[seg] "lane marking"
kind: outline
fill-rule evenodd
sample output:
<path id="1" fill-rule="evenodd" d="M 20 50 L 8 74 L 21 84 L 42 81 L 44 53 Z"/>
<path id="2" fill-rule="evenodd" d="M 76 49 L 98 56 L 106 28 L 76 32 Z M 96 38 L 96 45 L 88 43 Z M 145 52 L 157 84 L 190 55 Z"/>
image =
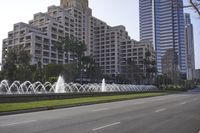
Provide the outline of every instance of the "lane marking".
<path id="1" fill-rule="evenodd" d="M 94 112 L 105 111 L 110 109 L 107 108 L 103 108 L 101 109 L 91 110 Z"/>
<path id="2" fill-rule="evenodd" d="M 196 133 L 200 133 L 200 129 L 199 131 Z"/>
<path id="3" fill-rule="evenodd" d="M 152 100 L 153 101 L 157 101 L 166 100 L 166 98 L 161 98 Z"/>
<path id="4" fill-rule="evenodd" d="M 13 123 L 1 125 L 0 126 L 1 127 L 14 126 L 15 125 L 26 124 L 34 122 L 36 122 L 36 120 L 29 120 L 31 121 L 26 121 Z"/>
<path id="5" fill-rule="evenodd" d="M 143 104 L 147 102 L 135 102 L 137 103 L 132 103 L 135 105 Z"/>
<path id="6" fill-rule="evenodd" d="M 187 102 L 181 102 L 183 103 L 179 103 L 182 105 L 187 104 Z"/>
<path id="7" fill-rule="evenodd" d="M 101 130 L 102 129 L 113 126 L 120 124 L 120 122 L 116 122 L 116 123 L 109 124 L 104 126 L 93 129 L 91 130 L 94 131 Z"/>
<path id="8" fill-rule="evenodd" d="M 162 109 L 157 110 L 154 112 L 158 113 L 166 110 L 166 108 L 162 108 Z"/>

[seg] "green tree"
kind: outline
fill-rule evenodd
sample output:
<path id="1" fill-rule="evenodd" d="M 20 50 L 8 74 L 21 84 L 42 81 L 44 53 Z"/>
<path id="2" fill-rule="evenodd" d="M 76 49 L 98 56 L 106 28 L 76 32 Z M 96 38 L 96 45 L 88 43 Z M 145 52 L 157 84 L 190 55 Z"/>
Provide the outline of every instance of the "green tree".
<path id="1" fill-rule="evenodd" d="M 20 49 L 22 50 L 19 50 L 17 58 L 17 72 L 16 76 L 18 76 L 15 78 L 22 82 L 27 80 L 31 81 L 32 77 L 31 67 L 30 64 L 31 57 L 29 53 L 29 52 L 24 49 Z"/>
<path id="2" fill-rule="evenodd" d="M 79 72 L 77 66 L 76 68 L 76 64 L 70 63 L 72 64 L 67 64 L 63 65 L 63 72 L 62 73 L 65 79 L 65 81 L 69 83 L 69 82 L 73 82 L 78 78 Z"/>
<path id="3" fill-rule="evenodd" d="M 85 43 L 82 42 L 77 40 L 77 38 L 73 37 L 69 37 L 67 36 L 64 38 L 59 42 L 57 42 L 56 47 L 59 52 L 63 52 L 63 51 L 70 54 L 74 56 L 73 62 L 80 63 L 82 57 L 84 57 L 84 52 L 86 51 L 86 47 Z"/>
<path id="4" fill-rule="evenodd" d="M 63 65 L 61 64 L 49 64 L 44 67 L 44 72 L 47 79 L 49 82 L 49 78 L 53 77 L 57 77 L 62 73 L 63 69 Z"/>
<path id="5" fill-rule="evenodd" d="M 151 57 L 151 53 L 152 52 L 148 51 L 145 53 L 144 64 L 145 68 L 144 75 L 145 73 L 144 77 L 146 77 L 149 85 L 151 83 L 152 84 L 154 79 L 155 79 L 156 74 L 157 70 L 156 65 L 156 61 L 155 60 L 151 60 L 150 57 Z"/>
<path id="6" fill-rule="evenodd" d="M 38 62 L 35 67 L 36 67 L 36 69 L 33 76 L 33 81 L 35 82 L 40 81 L 41 82 L 45 82 L 46 78 L 45 73 L 44 75 L 44 70 L 43 70 L 41 61 L 38 61 Z"/>
<path id="7" fill-rule="evenodd" d="M 100 81 L 101 78 L 102 80 L 102 73 L 100 68 L 90 56 L 84 56 L 86 57 L 82 57 L 81 60 L 81 74 L 82 76 L 84 71 L 84 75 L 88 80 L 89 78 L 90 82 L 96 82 Z"/>
<path id="8" fill-rule="evenodd" d="M 142 74 L 142 69 L 138 67 L 137 63 L 133 60 L 131 58 L 127 60 L 127 70 L 126 68 L 127 72 L 126 79 L 129 79 L 130 82 L 134 84 L 141 84 L 142 77 L 141 72 Z"/>
<path id="9" fill-rule="evenodd" d="M 29 65 L 31 57 L 30 53 L 25 50 L 24 48 L 16 47 L 15 48 L 9 49 L 8 50 L 6 54 L 5 62 L 3 66 L 4 76 L 4 78 L 9 80 L 11 82 L 15 81 L 13 80 L 18 80 L 23 82 L 24 81 L 31 78 L 30 70 L 30 65 Z"/>
<path id="10" fill-rule="evenodd" d="M 162 87 L 167 85 L 171 83 L 170 81 L 172 80 L 168 78 L 167 75 L 158 75 L 157 78 L 156 83 L 159 88 L 162 88 Z M 163 89 L 164 89 L 165 88 L 163 88 Z"/>
<path id="11" fill-rule="evenodd" d="M 71 66 L 73 66 L 73 67 L 78 69 L 78 73 L 79 73 L 82 80 L 83 69 L 85 68 L 83 68 L 86 64 L 83 65 L 83 61 L 82 60 L 86 58 L 85 55 L 86 47 L 85 43 L 82 42 L 77 40 L 77 38 L 73 37 L 69 37 L 67 36 L 64 38 L 56 44 L 56 49 L 57 47 L 58 52 L 65 52 L 67 54 L 71 55 L 70 59 L 71 58 L 72 58 L 72 62 L 68 62 L 72 65 L 66 66 L 69 70 L 70 69 L 74 71 L 68 72 L 65 68 L 65 73 L 67 73 L 72 76 L 72 79 L 68 77 L 67 78 L 69 81 L 73 79 L 73 76 L 69 73 L 76 73 L 75 75 L 77 74 L 77 70 L 76 69 L 72 69 Z M 88 63 L 87 65 L 89 65 Z"/>
<path id="12" fill-rule="evenodd" d="M 44 74 L 46 78 L 46 80 L 51 82 L 53 82 L 51 83 L 56 82 L 57 79 L 59 75 L 65 76 L 64 77 L 66 82 L 69 82 L 67 83 L 75 81 L 76 77 L 77 79 L 78 72 L 77 68 L 75 64 L 49 64 L 45 66 L 44 69 Z"/>
<path id="13" fill-rule="evenodd" d="M 123 84 L 128 84 L 130 81 L 125 78 L 124 75 L 119 74 L 119 75 L 116 76 L 116 83 Z"/>

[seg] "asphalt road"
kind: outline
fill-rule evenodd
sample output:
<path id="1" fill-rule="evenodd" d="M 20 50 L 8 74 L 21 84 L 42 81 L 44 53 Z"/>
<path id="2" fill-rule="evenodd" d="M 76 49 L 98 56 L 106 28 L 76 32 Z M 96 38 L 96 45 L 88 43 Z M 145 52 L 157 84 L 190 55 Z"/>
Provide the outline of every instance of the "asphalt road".
<path id="1" fill-rule="evenodd" d="M 14 115 L 4 116 L 0 116 L 0 133 L 200 133 L 200 88 L 186 93 L 176 94 L 171 95 L 140 99 L 109 103 L 78 107 L 48 111 L 30 113 Z"/>

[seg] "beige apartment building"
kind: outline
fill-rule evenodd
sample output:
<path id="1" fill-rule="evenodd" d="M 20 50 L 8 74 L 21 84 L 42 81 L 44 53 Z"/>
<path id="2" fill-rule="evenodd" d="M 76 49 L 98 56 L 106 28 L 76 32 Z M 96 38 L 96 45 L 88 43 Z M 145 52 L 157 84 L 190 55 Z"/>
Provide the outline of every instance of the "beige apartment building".
<path id="1" fill-rule="evenodd" d="M 141 68 L 144 68 L 142 61 L 145 57 L 145 53 L 148 49 L 152 54 L 152 58 L 155 58 L 155 55 L 152 44 L 147 42 L 140 42 L 132 40 L 129 36 L 124 26 L 115 26 L 113 27 L 106 24 L 107 23 L 92 16 L 92 10 L 88 6 L 88 0 L 61 0 L 61 6 L 49 6 L 47 12 L 34 14 L 33 20 L 30 20 L 28 24 L 22 22 L 15 24 L 13 30 L 8 33 L 8 38 L 3 40 L 3 64 L 5 61 L 5 55 L 7 50 L 16 46 L 21 47 L 25 47 L 28 52 L 32 55 L 31 64 L 37 64 L 40 60 L 44 66 L 51 63 L 62 64 L 66 64 L 71 62 L 73 58 L 71 54 L 57 51 L 55 46 L 57 42 L 61 41 L 66 36 L 70 37 L 74 37 L 81 41 L 85 43 L 87 47 L 87 51 L 85 54 L 90 56 L 94 58 L 95 62 L 101 67 L 103 73 L 108 75 L 115 76 L 119 75 L 124 73 L 123 68 L 126 59 L 130 58 L 134 59 Z"/>
<path id="2" fill-rule="evenodd" d="M 151 42 L 147 41 L 140 41 L 132 40 L 128 40 L 124 42 L 123 41 L 120 47 L 120 58 L 121 70 L 120 74 L 121 74 L 128 78 L 137 78 L 136 76 L 142 80 L 147 76 L 147 68 L 150 67 L 154 67 L 150 64 L 146 64 L 145 61 L 146 60 L 150 61 L 151 62 L 155 61 L 155 52 Z M 147 53 L 151 53 L 148 55 L 147 57 Z M 134 70 L 131 70 L 132 69 Z"/>

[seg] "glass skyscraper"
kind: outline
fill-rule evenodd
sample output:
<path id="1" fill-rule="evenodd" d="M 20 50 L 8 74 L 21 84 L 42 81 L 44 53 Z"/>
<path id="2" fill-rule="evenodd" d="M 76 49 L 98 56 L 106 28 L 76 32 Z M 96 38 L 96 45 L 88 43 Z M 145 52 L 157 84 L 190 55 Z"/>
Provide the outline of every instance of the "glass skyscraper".
<path id="1" fill-rule="evenodd" d="M 152 27 L 153 23 L 152 10 L 152 0 L 139 0 L 139 12 L 140 20 L 139 18 L 140 22 L 140 40 L 147 40 L 152 42 L 153 40 L 153 25 Z"/>
<path id="2" fill-rule="evenodd" d="M 193 27 L 192 22 L 191 24 L 190 14 L 186 13 L 185 14 L 185 42 L 186 46 L 187 60 L 188 67 L 187 72 L 187 78 L 190 80 L 194 79 L 195 63 L 194 47 L 194 42 Z"/>
<path id="3" fill-rule="evenodd" d="M 148 37 L 150 41 L 152 36 L 152 40 L 155 47 L 156 53 L 157 68 L 158 74 L 162 74 L 166 75 L 172 79 L 178 77 L 176 76 L 181 76 L 182 78 L 186 78 L 187 69 L 186 56 L 186 50 L 184 36 L 184 20 L 183 5 L 183 1 L 181 0 L 140 0 L 140 31 L 141 39 L 143 39 L 145 33 L 151 33 L 151 37 Z M 148 23 L 146 23 L 145 27 L 143 21 L 142 19 L 147 19 L 148 17 L 150 22 L 152 17 L 152 22 Z M 152 11 L 149 15 L 145 15 L 147 14 L 141 10 L 148 8 L 149 12 Z M 143 28 L 149 26 L 147 27 L 153 27 L 151 28 Z M 144 4 L 144 3 L 148 3 L 149 4 Z M 145 6 L 148 5 L 148 7 Z"/>

